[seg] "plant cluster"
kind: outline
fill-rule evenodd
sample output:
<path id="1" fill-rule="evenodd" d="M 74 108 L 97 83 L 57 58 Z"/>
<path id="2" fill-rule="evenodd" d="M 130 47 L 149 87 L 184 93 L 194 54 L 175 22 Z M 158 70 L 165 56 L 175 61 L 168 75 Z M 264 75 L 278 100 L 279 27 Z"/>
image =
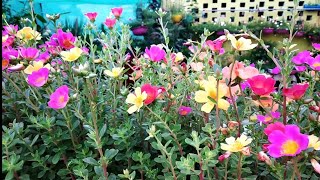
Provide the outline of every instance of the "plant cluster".
<path id="1" fill-rule="evenodd" d="M 306 50 L 298 51 L 292 43 L 294 25 L 291 24 L 289 38 L 283 38 L 282 48 L 270 51 L 261 39 L 251 32 L 246 30 L 241 34 L 235 34 L 225 30 L 223 35 L 213 40 L 207 39 L 212 33 L 205 29 L 199 42 L 190 40 L 186 43 L 191 54 L 190 58 L 169 45 L 174 43 L 164 22 L 167 14 L 161 10 L 157 11 L 160 32 L 163 37 L 159 43 L 148 46 L 143 52 L 131 46 L 130 27 L 119 21 L 123 8 L 112 8 L 113 17 L 107 17 L 105 23 L 107 29 L 105 33 L 98 30 L 94 23 L 98 14 L 94 12 L 85 14 L 90 22 L 85 28 L 84 37 L 78 37 L 59 28 L 46 39 L 38 32 L 33 19 L 23 28 L 7 23 L 3 28 L 2 43 L 2 171 L 6 179 L 131 179 L 200 179 L 310 179 L 315 180 L 320 178 L 320 91 L 319 75 L 320 67 L 320 56 Z M 259 64 L 248 62 L 239 62 L 242 53 L 257 47 L 248 36 L 260 44 L 275 65 L 269 72 L 262 69 Z M 223 45 L 226 41 L 230 41 L 231 51 L 225 52 Z M 313 43 L 314 51 L 320 52 L 320 44 Z M 95 41 L 99 41 L 103 48 L 99 49 Z M 291 77 L 294 72 L 297 79 Z"/>

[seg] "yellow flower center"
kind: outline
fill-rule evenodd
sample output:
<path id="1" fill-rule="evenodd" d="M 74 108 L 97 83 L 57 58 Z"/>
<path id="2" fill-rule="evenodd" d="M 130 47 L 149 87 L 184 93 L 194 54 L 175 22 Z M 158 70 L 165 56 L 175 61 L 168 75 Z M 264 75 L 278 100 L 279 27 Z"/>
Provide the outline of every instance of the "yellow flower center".
<path id="1" fill-rule="evenodd" d="M 40 77 L 36 79 L 37 84 L 38 83 L 42 82 L 45 78 L 46 77 Z"/>
<path id="2" fill-rule="evenodd" d="M 112 73 L 114 77 L 118 77 L 120 73 L 119 71 L 115 70 L 113 70 Z"/>
<path id="3" fill-rule="evenodd" d="M 212 99 L 217 100 L 217 92 L 214 90 L 210 90 L 208 93 L 209 95 Z"/>
<path id="4" fill-rule="evenodd" d="M 236 41 L 235 46 L 236 44 L 236 49 L 240 49 L 243 45 L 243 42 L 239 41 Z"/>
<path id="5" fill-rule="evenodd" d="M 296 141 L 292 140 L 289 140 L 287 141 L 282 145 L 281 150 L 282 148 L 282 153 L 285 154 L 289 154 L 291 155 L 296 153 L 299 147 L 299 145 Z"/>
<path id="6" fill-rule="evenodd" d="M 143 104 L 144 99 L 143 98 L 142 96 L 138 96 L 135 100 L 135 104 L 137 107 L 141 107 Z"/>
<path id="7" fill-rule="evenodd" d="M 312 65 L 315 67 L 319 67 L 320 65 L 320 63 L 316 63 Z"/>
<path id="8" fill-rule="evenodd" d="M 63 103 L 64 101 L 64 96 L 59 96 L 58 101 L 60 102 L 58 103 Z"/>
<path id="9" fill-rule="evenodd" d="M 269 117 L 265 117 L 265 121 L 267 122 L 272 120 L 272 118 L 268 116 Z"/>
<path id="10" fill-rule="evenodd" d="M 232 148 L 233 152 L 237 152 L 242 150 L 244 146 L 240 143 L 242 142 L 236 141 L 235 142 L 232 146 Z"/>

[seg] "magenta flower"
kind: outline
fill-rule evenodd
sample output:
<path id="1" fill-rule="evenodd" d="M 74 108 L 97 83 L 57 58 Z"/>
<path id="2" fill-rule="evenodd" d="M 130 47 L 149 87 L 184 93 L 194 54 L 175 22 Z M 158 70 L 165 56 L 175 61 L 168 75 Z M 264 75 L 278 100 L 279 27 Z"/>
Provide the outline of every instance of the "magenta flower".
<path id="1" fill-rule="evenodd" d="M 312 45 L 316 50 L 320 51 L 320 43 L 312 43 Z"/>
<path id="2" fill-rule="evenodd" d="M 3 26 L 4 29 L 7 34 L 11 35 L 15 35 L 18 30 L 18 25 L 11 25 L 7 26 Z"/>
<path id="3" fill-rule="evenodd" d="M 309 59 L 307 63 L 312 69 L 316 71 L 320 71 L 320 55 L 318 55 L 314 58 Z"/>
<path id="4" fill-rule="evenodd" d="M 264 76 L 265 75 L 257 75 L 251 78 L 247 79 L 247 81 L 249 84 L 253 92 L 257 95 L 268 95 L 274 91 L 274 86 L 276 82 L 273 78 Z"/>
<path id="5" fill-rule="evenodd" d="M 62 29 L 58 29 L 57 32 L 57 36 L 56 34 L 58 42 L 61 47 L 66 49 L 68 50 L 74 47 L 75 39 L 75 38 L 71 32 L 63 32 Z"/>
<path id="6" fill-rule="evenodd" d="M 179 114 L 183 116 L 185 116 L 191 113 L 192 112 L 192 108 L 190 107 L 184 106 L 180 106 L 178 112 L 179 110 Z"/>
<path id="7" fill-rule="evenodd" d="M 212 40 L 208 40 L 207 39 L 206 44 L 210 49 L 212 51 L 218 53 L 220 53 L 221 49 L 224 49 L 222 48 L 224 41 L 224 40 L 217 39 L 213 41 Z"/>
<path id="8" fill-rule="evenodd" d="M 280 73 L 281 71 L 282 70 L 278 67 L 276 67 L 272 69 L 269 69 L 269 73 L 274 74 L 272 75 L 276 75 Z"/>
<path id="9" fill-rule="evenodd" d="M 113 29 L 114 25 L 115 25 L 117 20 L 112 18 L 107 18 L 104 23 L 109 29 Z"/>
<path id="10" fill-rule="evenodd" d="M 65 107 L 66 106 L 69 99 L 69 94 L 68 96 L 69 88 L 65 85 L 63 85 L 56 89 L 56 91 L 50 95 L 50 101 L 48 102 L 48 106 L 53 109 L 61 109 Z"/>
<path id="11" fill-rule="evenodd" d="M 156 45 L 151 45 L 150 49 L 146 48 L 145 50 L 145 54 L 144 54 L 146 58 L 150 59 L 151 61 L 158 62 L 165 59 L 166 53 L 163 49 Z"/>
<path id="12" fill-rule="evenodd" d="M 26 48 L 23 47 L 19 49 L 19 53 L 21 56 L 23 58 L 30 61 L 31 60 L 32 60 L 36 59 L 39 55 L 39 50 L 35 48 L 30 47 Z"/>
<path id="13" fill-rule="evenodd" d="M 268 137 L 273 131 L 277 130 L 284 131 L 285 129 L 285 128 L 284 124 L 280 122 L 277 122 L 273 124 L 269 124 L 264 130 L 264 132 Z"/>
<path id="14" fill-rule="evenodd" d="M 295 69 L 299 72 L 303 72 L 308 68 L 305 66 L 295 66 Z"/>
<path id="15" fill-rule="evenodd" d="M 118 8 L 113 8 L 111 9 L 112 13 L 117 19 L 121 16 L 123 10 L 124 9 L 120 7 Z"/>
<path id="16" fill-rule="evenodd" d="M 98 14 L 96 13 L 98 12 L 90 12 L 83 15 L 86 15 L 84 16 L 88 16 L 87 17 L 91 22 L 95 22 L 95 20 Z"/>
<path id="17" fill-rule="evenodd" d="M 275 158 L 281 157 L 284 156 L 295 156 L 300 153 L 304 150 L 308 148 L 309 140 L 308 135 L 301 134 L 300 131 L 299 127 L 296 125 L 286 125 L 284 131 L 276 130 L 269 134 L 268 139 L 271 144 L 268 147 L 268 151 L 269 155 Z"/>
<path id="18" fill-rule="evenodd" d="M 17 49 L 9 48 L 2 48 L 2 58 L 5 59 L 9 59 L 7 60 L 12 59 L 18 59 L 19 57 L 19 51 L 15 50 Z"/>
<path id="19" fill-rule="evenodd" d="M 284 96 L 288 97 L 289 98 L 294 100 L 298 100 L 302 98 L 302 97 L 305 93 L 309 86 L 309 84 L 307 83 L 299 83 L 294 85 L 290 88 L 284 88 L 282 91 Z"/>
<path id="20" fill-rule="evenodd" d="M 44 63 L 48 62 L 50 58 L 50 53 L 49 55 L 48 51 L 45 52 L 39 55 L 40 56 L 36 59 L 34 60 L 37 61 L 42 61 Z"/>
<path id="21" fill-rule="evenodd" d="M 296 65 L 300 65 L 306 63 L 307 63 L 308 59 L 312 58 L 311 56 L 311 52 L 307 50 L 300 52 L 295 56 L 292 58 L 292 62 L 296 64 Z"/>
<path id="22" fill-rule="evenodd" d="M 50 71 L 46 68 L 41 68 L 37 71 L 35 71 L 27 77 L 27 81 L 29 85 L 36 87 L 40 87 L 44 85 L 47 82 Z"/>
<path id="23" fill-rule="evenodd" d="M 257 119 L 258 121 L 263 123 L 266 124 L 271 123 L 273 119 L 277 119 L 280 118 L 281 113 L 279 112 L 271 112 L 271 114 L 270 112 L 271 116 L 267 115 L 263 116 L 265 115 L 257 115 Z"/>
<path id="24" fill-rule="evenodd" d="M 14 42 L 14 36 L 13 36 L 6 35 L 2 36 L 2 47 L 8 47 L 12 46 L 12 45 Z"/>
<path id="25" fill-rule="evenodd" d="M 250 88 L 250 86 L 248 82 L 246 81 L 242 82 L 240 84 L 242 90 L 243 92 L 246 88 Z"/>

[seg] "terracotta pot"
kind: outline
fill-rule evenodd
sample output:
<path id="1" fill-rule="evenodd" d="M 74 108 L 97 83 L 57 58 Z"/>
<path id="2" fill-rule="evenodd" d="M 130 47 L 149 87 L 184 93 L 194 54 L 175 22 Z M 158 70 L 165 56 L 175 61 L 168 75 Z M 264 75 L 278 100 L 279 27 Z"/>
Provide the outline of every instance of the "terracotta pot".
<path id="1" fill-rule="evenodd" d="M 262 30 L 263 34 L 269 35 L 274 33 L 274 28 L 265 28 Z"/>
<path id="2" fill-rule="evenodd" d="M 276 32 L 278 34 L 289 34 L 289 30 L 285 29 L 277 29 Z"/>
<path id="3" fill-rule="evenodd" d="M 148 27 L 146 26 L 140 26 L 132 28 L 131 27 L 131 31 L 132 31 L 134 35 L 139 36 L 146 34 L 148 30 Z"/>
<path id="4" fill-rule="evenodd" d="M 295 36 L 296 37 L 304 37 L 305 36 L 305 32 L 301 31 L 298 31 Z"/>
<path id="5" fill-rule="evenodd" d="M 178 23 L 182 20 L 183 16 L 180 14 L 175 14 L 171 16 L 171 18 L 174 23 Z"/>

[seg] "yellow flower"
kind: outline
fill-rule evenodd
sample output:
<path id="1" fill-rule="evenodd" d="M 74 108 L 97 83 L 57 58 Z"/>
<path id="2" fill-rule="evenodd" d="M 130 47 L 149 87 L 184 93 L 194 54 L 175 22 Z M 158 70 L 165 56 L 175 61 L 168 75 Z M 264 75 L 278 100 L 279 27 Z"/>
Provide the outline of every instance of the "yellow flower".
<path id="1" fill-rule="evenodd" d="M 132 93 L 127 96 L 126 103 L 131 104 L 133 104 L 134 105 L 130 107 L 127 111 L 130 115 L 131 114 L 136 111 L 139 112 L 140 109 L 143 105 L 144 101 L 147 97 L 147 93 L 145 92 L 141 93 L 141 88 L 139 87 L 138 86 L 135 90 L 135 94 Z"/>
<path id="2" fill-rule="evenodd" d="M 30 27 L 24 27 L 24 28 L 18 31 L 16 35 L 19 38 L 25 40 L 31 40 L 35 39 L 36 40 L 40 40 L 41 38 L 41 34 L 38 32 L 34 30 Z"/>
<path id="3" fill-rule="evenodd" d="M 320 141 L 318 137 L 314 135 L 310 135 L 308 136 L 309 140 L 309 143 L 308 148 L 314 148 L 316 150 L 320 150 Z"/>
<path id="4" fill-rule="evenodd" d="M 237 40 L 233 35 L 229 34 L 227 36 L 230 41 L 231 39 L 231 43 L 233 47 L 237 50 L 241 51 L 250 50 L 256 47 L 259 44 L 252 44 L 252 43 L 251 39 L 246 39 L 242 37 L 241 37 Z"/>
<path id="5" fill-rule="evenodd" d="M 60 53 L 62 57 L 63 60 L 68 61 L 74 61 L 78 59 L 81 55 L 83 51 L 81 51 L 83 50 L 77 47 L 75 47 L 73 48 L 68 51 L 63 51 Z"/>
<path id="6" fill-rule="evenodd" d="M 225 138 L 227 139 L 225 140 L 227 144 L 223 143 L 221 143 L 221 149 L 226 151 L 233 152 L 237 152 L 241 151 L 247 147 L 244 146 L 246 146 L 252 142 L 252 138 L 248 138 L 247 136 L 242 134 L 239 138 L 235 139 L 234 137 Z"/>
<path id="7" fill-rule="evenodd" d="M 33 61 L 33 64 L 29 64 L 28 67 L 23 71 L 27 74 L 32 74 L 32 72 L 39 70 L 39 69 L 44 67 L 50 70 L 51 67 L 50 64 L 47 64 L 44 66 L 43 62 L 39 61 Z"/>
<path id="8" fill-rule="evenodd" d="M 124 69 L 125 68 L 116 67 L 111 69 L 113 70 L 112 71 L 108 70 L 106 70 L 105 69 L 104 74 L 110 77 L 116 78 L 121 74 Z"/>
<path id="9" fill-rule="evenodd" d="M 184 58 L 183 54 L 180 52 L 178 52 L 175 56 L 175 62 L 177 62 L 183 60 Z"/>
<path id="10" fill-rule="evenodd" d="M 195 101 L 199 103 L 206 103 L 201 107 L 201 111 L 203 111 L 209 114 L 214 107 L 216 103 L 219 109 L 227 110 L 230 106 L 229 102 L 221 98 L 226 95 L 227 91 L 227 86 L 223 84 L 219 84 L 218 91 L 217 93 L 217 83 L 216 79 L 212 76 L 208 76 L 208 80 L 209 81 L 205 80 L 200 81 L 200 85 L 205 89 L 203 90 L 197 91 L 195 94 Z"/>

